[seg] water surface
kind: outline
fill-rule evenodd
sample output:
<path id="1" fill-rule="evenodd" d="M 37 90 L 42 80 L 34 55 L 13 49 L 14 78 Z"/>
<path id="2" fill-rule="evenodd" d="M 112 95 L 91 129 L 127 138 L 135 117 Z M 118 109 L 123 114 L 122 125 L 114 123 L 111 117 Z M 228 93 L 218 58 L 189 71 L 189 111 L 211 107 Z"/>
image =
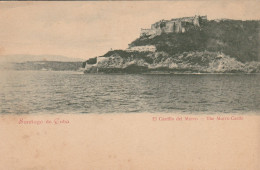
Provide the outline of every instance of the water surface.
<path id="1" fill-rule="evenodd" d="M 2 71 L 0 79 L 0 113 L 38 113 L 42 112 L 47 113 L 124 113 L 142 112 L 161 113 L 167 112 L 184 113 L 242 113 L 249 112 L 260 113 L 260 88 L 259 84 L 260 80 L 260 75 L 254 74 L 225 74 L 179 75 L 110 75 L 80 74 L 77 72 L 55 71 L 10 71 L 6 72 Z"/>

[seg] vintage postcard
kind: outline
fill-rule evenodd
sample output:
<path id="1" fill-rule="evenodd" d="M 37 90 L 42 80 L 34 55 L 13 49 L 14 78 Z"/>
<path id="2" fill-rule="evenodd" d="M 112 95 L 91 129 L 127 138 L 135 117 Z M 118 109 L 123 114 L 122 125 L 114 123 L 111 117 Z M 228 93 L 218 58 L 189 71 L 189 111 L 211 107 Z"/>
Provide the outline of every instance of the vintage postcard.
<path id="1" fill-rule="evenodd" d="M 62 1 L 26 1 L 0 2 L 0 169 L 8 170 L 180 170 L 260 170 L 260 164 L 260 1 L 197 1 Z"/>

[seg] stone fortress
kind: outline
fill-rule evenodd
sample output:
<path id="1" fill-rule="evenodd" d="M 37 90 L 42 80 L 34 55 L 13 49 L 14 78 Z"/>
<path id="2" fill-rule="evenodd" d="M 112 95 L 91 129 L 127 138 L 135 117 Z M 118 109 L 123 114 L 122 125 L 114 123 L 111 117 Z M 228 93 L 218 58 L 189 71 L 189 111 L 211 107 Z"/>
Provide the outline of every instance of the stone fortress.
<path id="1" fill-rule="evenodd" d="M 202 16 L 196 15 L 192 17 L 187 17 L 179 18 L 168 20 L 162 20 L 155 23 L 151 25 L 151 29 L 141 29 L 141 32 L 140 37 L 148 36 L 150 38 L 160 35 L 163 33 L 173 33 L 173 32 L 177 33 L 181 33 L 185 32 L 190 28 L 195 26 L 196 27 L 200 27 L 201 23 L 205 21 L 207 21 L 207 16 Z M 154 52 L 156 51 L 156 47 L 153 45 L 146 45 L 144 46 L 132 46 L 134 47 L 129 46 L 126 50 L 128 52 L 132 52 L 136 51 L 141 52 Z"/>
<path id="2" fill-rule="evenodd" d="M 192 17 L 175 18 L 170 20 L 161 20 L 151 25 L 151 29 L 141 29 L 141 33 L 140 36 L 150 36 L 154 37 L 155 36 L 160 35 L 163 33 L 170 33 L 174 32 L 177 33 L 181 33 L 186 32 L 190 25 L 191 26 L 200 26 L 201 22 L 206 21 L 207 21 L 207 16 L 202 16 L 196 15 Z"/>

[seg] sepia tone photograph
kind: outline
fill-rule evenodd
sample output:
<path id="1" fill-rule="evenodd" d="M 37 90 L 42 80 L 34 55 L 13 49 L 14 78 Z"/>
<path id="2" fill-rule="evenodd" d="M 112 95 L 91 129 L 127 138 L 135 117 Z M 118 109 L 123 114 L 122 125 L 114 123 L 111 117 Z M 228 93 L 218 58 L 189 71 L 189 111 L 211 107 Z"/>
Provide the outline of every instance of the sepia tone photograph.
<path id="1" fill-rule="evenodd" d="M 260 16 L 260 1 L 197 1 L 35 1 L 26 1 L 0 2 L 0 154 L 5 156 L 0 159 L 0 169 L 15 170 L 43 170 L 47 169 L 62 170 L 102 169 L 109 170 L 140 170 L 144 169 L 181 170 L 245 170 L 256 170 L 260 168 Z"/>

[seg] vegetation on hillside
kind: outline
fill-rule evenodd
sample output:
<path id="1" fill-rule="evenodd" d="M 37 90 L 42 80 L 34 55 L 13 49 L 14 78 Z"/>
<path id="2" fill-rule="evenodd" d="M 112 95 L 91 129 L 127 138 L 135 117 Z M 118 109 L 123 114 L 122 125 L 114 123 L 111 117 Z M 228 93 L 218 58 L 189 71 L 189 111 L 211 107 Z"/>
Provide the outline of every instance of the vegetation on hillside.
<path id="1" fill-rule="evenodd" d="M 220 20 L 222 21 L 209 21 L 201 23 L 200 27 L 191 26 L 185 33 L 166 33 L 156 36 L 143 36 L 137 39 L 130 44 L 130 47 L 152 45 L 156 46 L 156 52 L 144 52 L 121 50 L 117 50 L 109 51 L 101 57 L 106 57 L 107 59 L 97 63 L 97 58 L 93 58 L 86 61 L 84 65 L 89 64 L 84 72 L 89 73 L 101 72 L 106 73 L 151 73 L 155 72 L 172 73 L 245 73 L 260 73 L 260 67 L 259 57 L 260 53 L 260 21 Z"/>
<path id="2" fill-rule="evenodd" d="M 127 58 L 131 60 L 136 59 L 142 59 L 146 62 L 150 64 L 154 61 L 149 57 L 149 54 L 151 54 L 151 52 L 143 52 L 133 51 L 129 52 L 131 51 L 117 50 L 113 50 L 115 51 L 110 51 L 106 53 L 106 54 L 102 56 L 105 57 L 109 57 L 114 55 L 115 56 L 119 56 L 125 59 L 127 59 Z"/>
<path id="3" fill-rule="evenodd" d="M 255 61 L 259 61 L 260 49 L 259 50 L 260 42 L 260 21 L 251 21 L 229 20 L 225 20 L 218 22 L 213 20 L 203 23 L 199 29 L 191 29 L 184 33 L 175 33 L 163 34 L 156 36 L 152 38 L 146 37 L 141 37 L 132 42 L 129 46 L 155 45 L 158 52 L 164 51 L 170 55 L 181 54 L 179 53 L 194 51 L 201 51 L 222 52 L 225 54 L 242 62 Z"/>

